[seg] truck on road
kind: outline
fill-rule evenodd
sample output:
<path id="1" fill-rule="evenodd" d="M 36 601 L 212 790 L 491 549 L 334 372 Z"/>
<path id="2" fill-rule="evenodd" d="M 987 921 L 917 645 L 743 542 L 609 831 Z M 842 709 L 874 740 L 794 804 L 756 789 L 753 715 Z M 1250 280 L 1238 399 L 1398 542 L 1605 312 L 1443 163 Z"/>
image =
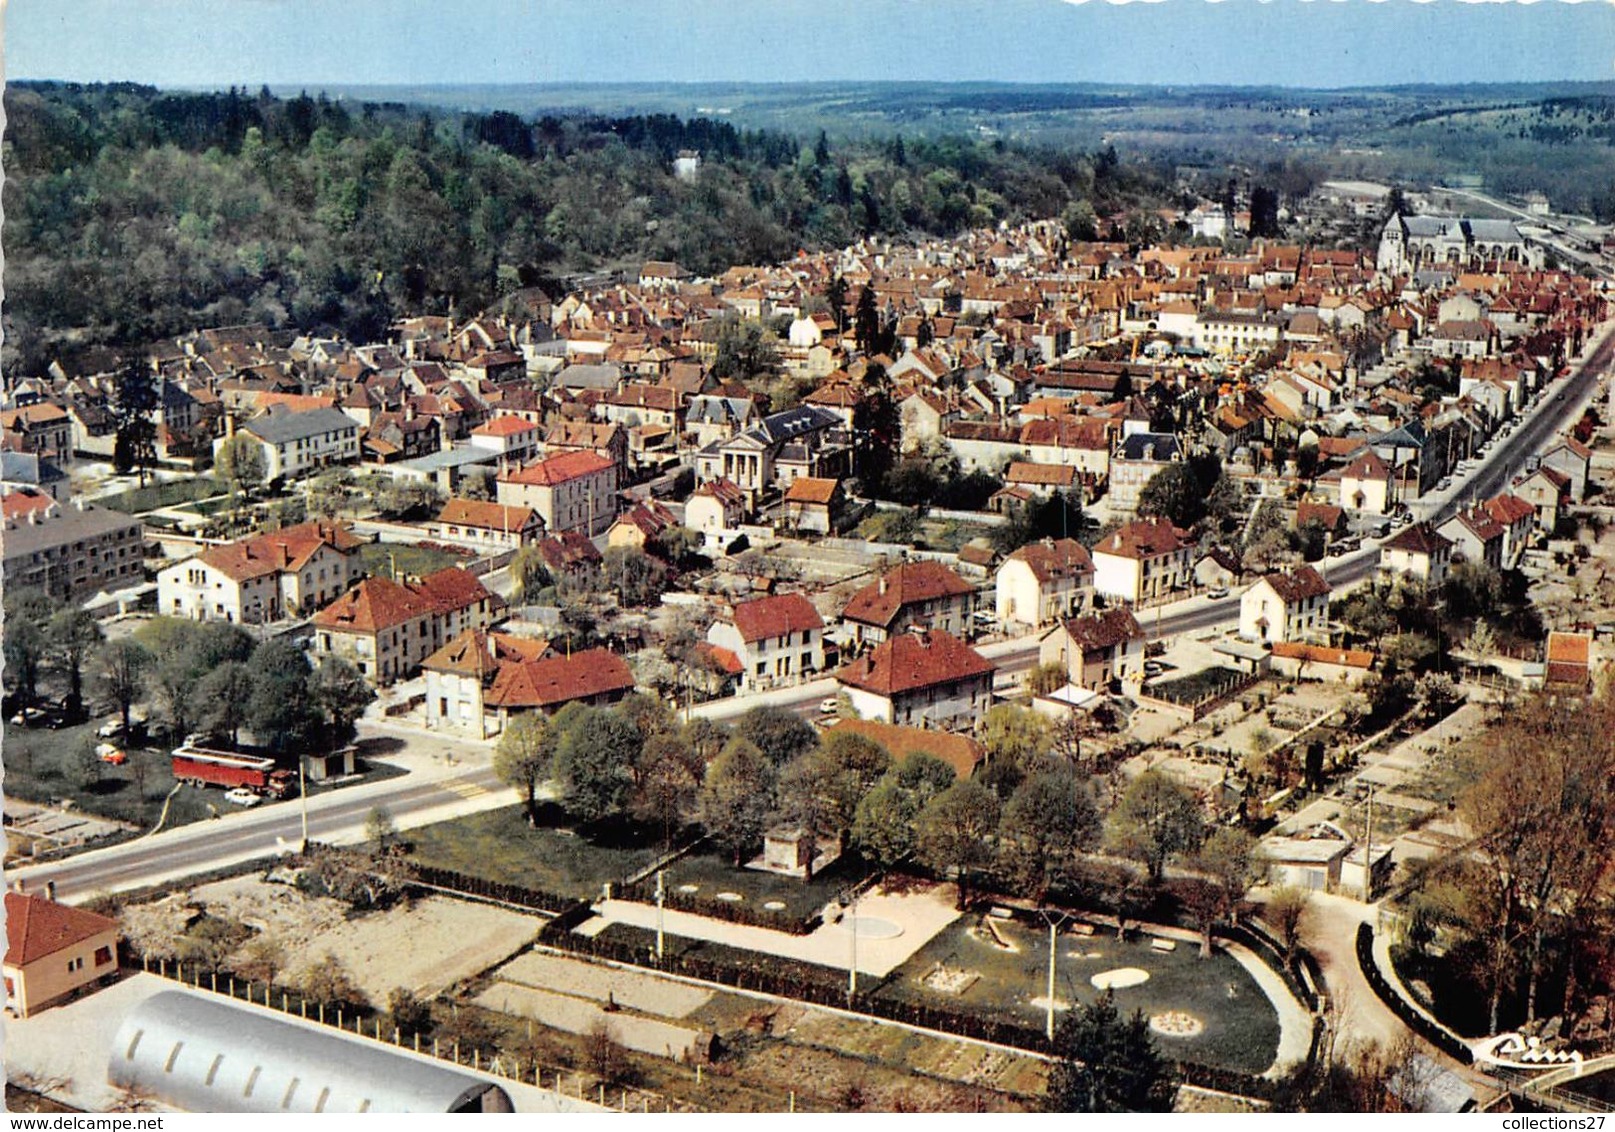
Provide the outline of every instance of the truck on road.
<path id="1" fill-rule="evenodd" d="M 172 772 L 176 780 L 195 786 L 213 785 L 228 788 L 245 788 L 267 797 L 282 798 L 292 791 L 294 775 L 292 771 L 277 768 L 272 758 L 215 750 L 186 744 L 172 751 Z"/>

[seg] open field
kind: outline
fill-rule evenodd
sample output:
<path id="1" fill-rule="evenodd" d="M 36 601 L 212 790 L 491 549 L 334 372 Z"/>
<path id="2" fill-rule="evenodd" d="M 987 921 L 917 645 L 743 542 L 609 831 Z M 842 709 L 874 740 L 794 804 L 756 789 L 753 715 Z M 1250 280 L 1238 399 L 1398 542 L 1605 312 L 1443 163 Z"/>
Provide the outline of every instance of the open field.
<path id="1" fill-rule="evenodd" d="M 496 882 L 523 886 L 574 898 L 597 897 L 605 883 L 620 881 L 625 875 L 654 861 L 659 851 L 654 838 L 643 837 L 643 832 L 625 826 L 602 832 L 596 840 L 566 829 L 529 827 L 520 804 L 410 830 L 411 857 L 422 864 L 457 871 Z"/>

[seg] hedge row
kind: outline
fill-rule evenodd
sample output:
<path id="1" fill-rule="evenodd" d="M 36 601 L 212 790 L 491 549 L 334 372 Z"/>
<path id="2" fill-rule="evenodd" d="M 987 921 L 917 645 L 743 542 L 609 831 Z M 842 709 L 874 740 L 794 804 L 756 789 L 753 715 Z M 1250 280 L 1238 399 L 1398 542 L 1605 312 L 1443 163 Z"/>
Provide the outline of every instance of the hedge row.
<path id="1" fill-rule="evenodd" d="M 1433 1045 L 1465 1065 L 1473 1063 L 1473 1054 L 1469 1046 L 1445 1029 L 1433 1022 L 1410 1004 L 1388 981 L 1373 957 L 1373 929 L 1368 923 L 1359 924 L 1355 943 L 1356 957 L 1363 974 L 1383 1003 L 1411 1029 Z"/>
<path id="2" fill-rule="evenodd" d="M 481 897 L 547 913 L 558 913 L 577 903 L 575 898 L 562 896 L 548 891 L 493 881 L 447 869 L 423 865 L 413 865 L 414 877 L 419 883 L 468 895 Z"/>

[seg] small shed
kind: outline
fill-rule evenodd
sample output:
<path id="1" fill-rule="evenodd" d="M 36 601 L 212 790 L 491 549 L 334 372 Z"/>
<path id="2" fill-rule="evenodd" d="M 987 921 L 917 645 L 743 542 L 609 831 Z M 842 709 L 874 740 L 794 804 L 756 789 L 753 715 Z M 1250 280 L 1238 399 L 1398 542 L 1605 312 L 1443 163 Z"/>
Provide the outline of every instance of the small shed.
<path id="1" fill-rule="evenodd" d="M 320 782 L 336 778 L 351 776 L 355 774 L 355 758 L 356 748 L 350 745 L 328 753 L 313 753 L 304 755 L 304 771 L 309 781 Z"/>
<path id="2" fill-rule="evenodd" d="M 804 828 L 780 826 L 768 831 L 764 838 L 763 864 L 766 869 L 787 872 L 806 869 L 812 861 L 816 851 L 815 839 Z"/>

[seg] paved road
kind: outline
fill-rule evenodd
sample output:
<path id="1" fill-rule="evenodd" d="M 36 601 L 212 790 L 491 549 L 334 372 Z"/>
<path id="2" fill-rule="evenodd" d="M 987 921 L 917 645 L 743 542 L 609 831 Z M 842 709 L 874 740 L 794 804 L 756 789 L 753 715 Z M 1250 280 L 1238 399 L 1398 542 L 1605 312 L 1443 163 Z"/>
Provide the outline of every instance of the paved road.
<path id="1" fill-rule="evenodd" d="M 250 858 L 295 850 L 302 838 L 301 803 L 293 799 L 184 826 L 118 845 L 8 872 L 11 882 L 22 881 L 30 891 L 40 891 L 48 881 L 56 881 L 58 897 L 72 899 L 132 888 L 198 873 Z M 338 789 L 308 799 L 309 838 L 322 842 L 350 842 L 363 838 L 365 820 L 376 806 L 386 806 L 398 828 L 407 828 L 461 814 L 511 803 L 514 797 L 485 764 L 477 766 L 428 766 L 401 777 Z"/>

